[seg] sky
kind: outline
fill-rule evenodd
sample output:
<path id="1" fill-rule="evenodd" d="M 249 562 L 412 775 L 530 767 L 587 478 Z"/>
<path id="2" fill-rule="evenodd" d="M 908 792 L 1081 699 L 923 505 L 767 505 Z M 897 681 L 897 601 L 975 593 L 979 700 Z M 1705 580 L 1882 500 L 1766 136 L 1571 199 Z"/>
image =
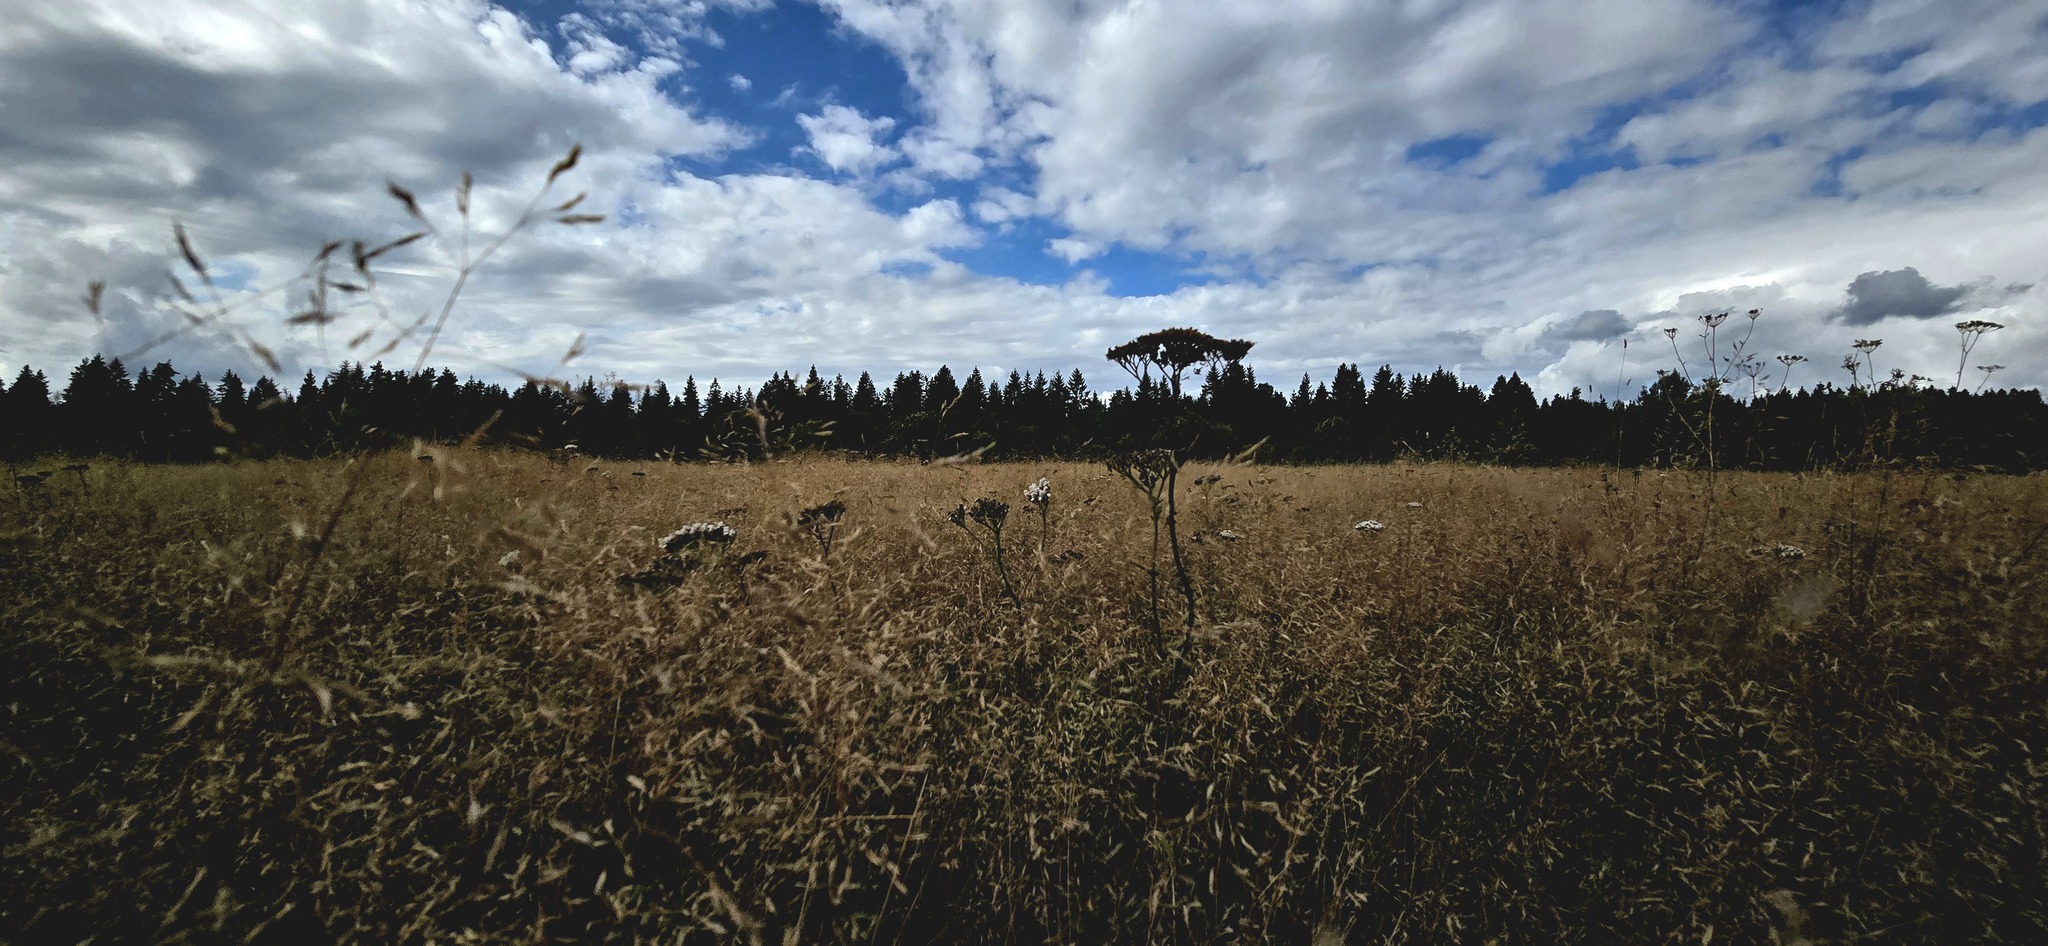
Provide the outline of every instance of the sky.
<path id="1" fill-rule="evenodd" d="M 1759 357 L 1762 387 L 1849 381 L 1840 364 L 1858 339 L 1881 339 L 1873 365 L 1956 383 L 1961 320 L 2001 323 L 1972 352 L 1962 384 L 2041 387 L 2048 375 L 2048 0 L 563 0 L 495 5 L 474 0 L 0 0 L 0 374 L 32 363 L 57 381 L 93 351 L 209 372 L 319 371 L 364 358 L 411 368 L 433 323 L 469 258 L 491 245 L 546 187 L 542 208 L 470 272 L 425 363 L 497 381 L 525 375 L 756 384 L 779 370 L 837 372 L 1083 370 L 1098 390 L 1119 382 L 1105 349 L 1159 327 L 1188 326 L 1257 343 L 1246 363 L 1282 390 L 1348 362 L 1415 373 L 1445 366 L 1474 384 L 1517 371 L 1542 394 L 1632 395 L 1661 369 L 1699 370 L 1709 355 L 1700 317 L 1734 310 L 1714 341 Z M 327 241 L 382 243 L 422 228 L 388 186 L 414 193 L 429 235 L 374 260 L 375 293 L 336 288 L 312 320 L 307 267 Z M 548 211 L 580 193 L 595 223 L 559 223 Z M 214 288 L 182 262 L 173 226 L 183 227 Z M 359 283 L 345 248 L 331 258 L 330 282 Z M 455 191 L 472 173 L 467 239 Z M 550 169 L 575 144 L 581 159 L 549 185 Z M 92 282 L 105 282 L 97 314 L 83 300 Z"/>

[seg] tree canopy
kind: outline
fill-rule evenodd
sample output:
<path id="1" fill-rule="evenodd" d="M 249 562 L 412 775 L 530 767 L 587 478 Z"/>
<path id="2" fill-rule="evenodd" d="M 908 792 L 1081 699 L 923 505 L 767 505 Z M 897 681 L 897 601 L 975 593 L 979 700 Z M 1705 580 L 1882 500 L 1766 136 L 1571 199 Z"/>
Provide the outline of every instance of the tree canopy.
<path id="1" fill-rule="evenodd" d="M 1181 382 L 1189 369 L 1199 365 L 1216 366 L 1241 361 L 1256 343 L 1248 340 L 1219 338 L 1194 328 L 1174 327 L 1147 333 L 1107 351 L 1106 357 L 1142 381 L 1150 368 L 1157 367 L 1169 381 L 1171 394 L 1177 398 L 1181 395 Z"/>

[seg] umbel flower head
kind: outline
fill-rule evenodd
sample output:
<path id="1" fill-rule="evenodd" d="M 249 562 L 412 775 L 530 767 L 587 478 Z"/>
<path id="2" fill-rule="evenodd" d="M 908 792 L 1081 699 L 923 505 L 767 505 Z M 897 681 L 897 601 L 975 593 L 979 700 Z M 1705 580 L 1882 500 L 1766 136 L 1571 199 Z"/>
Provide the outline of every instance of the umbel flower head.
<path id="1" fill-rule="evenodd" d="M 1793 561 L 1805 559 L 1807 553 L 1802 548 L 1789 544 L 1780 543 L 1775 546 L 1772 551 L 1779 559 Z"/>
<path id="2" fill-rule="evenodd" d="M 1027 504 L 1036 507 L 1043 507 L 1051 502 L 1051 485 L 1048 478 L 1042 477 L 1035 482 L 1028 485 L 1025 489 L 1024 494 Z"/>
<path id="3" fill-rule="evenodd" d="M 1376 533 L 1383 531 L 1385 527 L 1384 523 L 1374 519 L 1366 519 L 1358 522 L 1353 527 L 1355 531 Z"/>
<path id="4" fill-rule="evenodd" d="M 703 547 L 721 547 L 729 544 L 737 538 L 736 530 L 722 521 L 692 522 L 658 541 L 658 545 L 664 551 L 672 554 Z"/>
<path id="5" fill-rule="evenodd" d="M 971 503 L 961 502 L 948 513 L 947 518 L 952 524 L 965 528 L 969 521 L 990 529 L 999 529 L 1005 521 L 1009 510 L 1008 504 L 989 497 L 982 497 Z"/>
<path id="6" fill-rule="evenodd" d="M 801 510 L 798 517 L 798 524 L 807 529 L 815 527 L 821 528 L 837 524 L 845 514 L 846 507 L 843 501 L 835 499 L 826 503 Z"/>
<path id="7" fill-rule="evenodd" d="M 1009 508 L 1008 504 L 988 497 L 978 499 L 968 509 L 968 517 L 980 525 L 991 528 L 998 527 L 1005 521 Z"/>

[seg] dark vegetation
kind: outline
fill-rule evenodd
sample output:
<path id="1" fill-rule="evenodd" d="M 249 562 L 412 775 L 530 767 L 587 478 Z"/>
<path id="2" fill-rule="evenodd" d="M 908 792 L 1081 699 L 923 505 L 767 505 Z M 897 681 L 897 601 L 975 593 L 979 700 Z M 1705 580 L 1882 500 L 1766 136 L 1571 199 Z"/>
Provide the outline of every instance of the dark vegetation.
<path id="1" fill-rule="evenodd" d="M 286 386 L 267 376 L 248 381 L 230 372 L 211 382 L 161 363 L 133 374 L 120 361 L 94 357 L 75 367 L 60 385 L 26 367 L 0 395 L 0 442 L 17 458 L 47 452 L 189 462 L 221 456 L 317 457 L 405 445 L 414 439 L 454 443 L 481 430 L 483 442 L 544 450 L 574 444 L 585 454 L 621 458 L 749 458 L 800 449 L 928 459 L 982 450 L 991 458 L 1073 458 L 1145 447 L 1168 447 L 1193 456 L 1224 457 L 1264 441 L 1260 457 L 1289 463 L 1459 459 L 1519 465 L 1595 464 L 1793 471 L 1900 463 L 2020 471 L 2039 469 L 2048 454 L 2048 408 L 2037 389 L 1968 391 L 1891 383 L 1772 391 L 1747 400 L 1669 372 L 1625 403 L 1586 398 L 1579 392 L 1541 399 L 1517 376 L 1501 377 L 1484 390 L 1442 369 L 1406 377 L 1385 365 L 1371 375 L 1344 364 L 1327 383 L 1305 377 L 1285 396 L 1239 361 L 1222 362 L 1176 399 L 1179 378 L 1141 377 L 1135 385 L 1099 398 L 1081 372 L 958 378 L 950 368 L 899 374 L 890 383 L 784 374 L 753 390 L 685 380 L 680 389 L 584 379 L 574 386 L 531 381 L 512 389 L 440 370 L 407 371 L 350 363 Z"/>
<path id="2" fill-rule="evenodd" d="M 1144 496 L 1098 465 L 861 464 L 822 459 L 739 465 L 565 465 L 520 452 L 438 449 L 333 460 L 152 467 L 105 460 L 21 491 L 0 520 L 0 938 L 16 942 L 521 943 L 2040 943 L 2048 940 L 2048 661 L 2045 496 L 2039 477 L 1508 470 L 1457 465 L 1309 468 L 1190 464 L 1178 504 L 1198 622 L 1144 558 L 1157 539 Z"/>

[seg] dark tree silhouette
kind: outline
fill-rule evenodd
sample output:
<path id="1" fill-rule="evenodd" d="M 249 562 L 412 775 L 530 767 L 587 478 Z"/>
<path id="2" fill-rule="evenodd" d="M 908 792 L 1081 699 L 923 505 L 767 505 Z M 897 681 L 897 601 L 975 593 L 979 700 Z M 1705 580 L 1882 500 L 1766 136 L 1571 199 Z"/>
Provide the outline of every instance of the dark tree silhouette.
<path id="1" fill-rule="evenodd" d="M 1157 367 L 1168 381 L 1171 395 L 1177 402 L 1180 398 L 1183 378 L 1189 370 L 1198 366 L 1214 366 L 1243 360 L 1255 343 L 1240 339 L 1221 339 L 1194 328 L 1169 328 L 1145 334 L 1107 351 L 1106 357 L 1124 368 L 1137 379 L 1142 379 L 1151 368 Z"/>
<path id="2" fill-rule="evenodd" d="M 90 357 L 71 371 L 60 397 L 41 371 L 26 365 L 0 389 L 0 454 L 19 461 L 45 453 L 201 463 L 219 456 L 312 456 L 469 439 L 504 446 L 550 450 L 574 442 L 586 454 L 649 459 L 754 456 L 763 446 L 755 412 L 767 417 L 776 450 L 827 450 L 877 456 L 932 456 L 977 451 L 992 459 L 1076 457 L 1111 449 L 1173 448 L 1187 458 L 1228 456 L 1263 440 L 1265 457 L 1294 462 L 1461 459 L 1510 464 L 1706 466 L 1708 442 L 1699 426 L 1708 393 L 1676 372 L 1662 374 L 1628 401 L 1587 400 L 1582 392 L 1539 400 L 1521 377 L 1510 373 L 1482 389 L 1441 368 L 1405 377 L 1384 365 L 1368 378 L 1355 363 L 1337 364 L 1334 377 L 1303 376 L 1290 401 L 1232 356 L 1250 343 L 1219 347 L 1197 397 L 1174 398 L 1174 367 L 1204 364 L 1153 346 L 1133 356 L 1137 382 L 1098 397 L 1081 375 L 1010 371 L 998 379 L 973 370 L 956 387 L 952 368 L 905 372 L 883 389 L 865 372 L 852 384 L 817 373 L 778 373 L 757 391 L 710 382 L 702 400 L 692 377 L 678 395 L 662 383 L 644 389 L 612 378 L 526 383 L 510 389 L 440 369 L 405 370 L 349 363 L 286 388 L 273 377 L 224 374 L 214 383 L 161 362 L 135 374 L 117 361 Z M 1714 398 L 1716 468 L 1767 470 L 1844 469 L 1883 463 L 2024 471 L 2042 469 L 2048 454 L 2048 406 L 2037 389 L 1966 391 L 1889 383 L 1773 391 L 1745 401 L 1720 390 Z"/>

